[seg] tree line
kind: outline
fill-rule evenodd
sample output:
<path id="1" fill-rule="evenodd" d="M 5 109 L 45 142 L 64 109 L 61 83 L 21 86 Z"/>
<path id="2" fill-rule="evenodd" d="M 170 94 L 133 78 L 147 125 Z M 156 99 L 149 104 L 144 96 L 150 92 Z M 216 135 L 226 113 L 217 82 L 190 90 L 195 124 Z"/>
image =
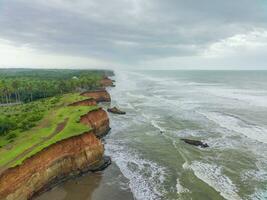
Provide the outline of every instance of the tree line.
<path id="1" fill-rule="evenodd" d="M 61 94 L 72 92 L 79 92 L 85 90 L 96 88 L 100 86 L 100 81 L 103 76 L 108 73 L 105 71 L 73 70 L 12 70 L 8 71 L 4 70 L 0 71 L 0 103 L 3 104 L 19 103 L 30 102 L 42 98 L 50 97 Z"/>

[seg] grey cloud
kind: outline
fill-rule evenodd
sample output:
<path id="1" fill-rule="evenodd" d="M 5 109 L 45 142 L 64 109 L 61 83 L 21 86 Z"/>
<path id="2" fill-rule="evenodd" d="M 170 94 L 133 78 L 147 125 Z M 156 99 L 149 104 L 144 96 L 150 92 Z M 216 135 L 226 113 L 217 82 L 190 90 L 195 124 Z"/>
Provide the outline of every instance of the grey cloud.
<path id="1" fill-rule="evenodd" d="M 266 29 L 266 6 L 263 1 L 259 0 L 204 0 L 200 1 L 190 0 L 112 0 L 108 1 L 100 0 L 93 0 L 89 1 L 83 0 L 76 1 L 70 0 L 36 0 L 32 1 L 26 0 L 3 0 L 0 9 L 0 37 L 12 41 L 18 45 L 22 45 L 27 44 L 35 48 L 43 51 L 82 56 L 91 56 L 101 59 L 105 59 L 124 64 L 135 63 L 145 60 L 159 57 L 192 56 L 200 54 L 208 45 L 228 37 L 258 28 Z"/>

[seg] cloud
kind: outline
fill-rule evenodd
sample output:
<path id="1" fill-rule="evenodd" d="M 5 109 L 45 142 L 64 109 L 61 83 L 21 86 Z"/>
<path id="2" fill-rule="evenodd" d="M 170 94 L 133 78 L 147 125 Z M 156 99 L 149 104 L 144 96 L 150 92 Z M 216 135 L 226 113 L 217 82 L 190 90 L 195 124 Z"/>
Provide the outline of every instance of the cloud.
<path id="1" fill-rule="evenodd" d="M 217 62 L 213 55 L 218 54 L 225 56 L 233 56 L 232 51 L 236 51 L 236 47 L 229 45 L 237 41 L 239 37 L 261 30 L 260 34 L 267 30 L 266 15 L 266 3 L 261 0 L 238 0 L 234 1 L 208 0 L 197 1 L 193 0 L 114 0 L 107 1 L 101 0 L 36 0 L 32 1 L 26 0 L 3 0 L 0 6 L 0 39 L 12 42 L 14 47 L 26 46 L 35 51 L 35 56 L 40 55 L 61 55 L 63 59 L 56 59 L 57 65 L 67 65 L 63 57 L 68 57 L 69 62 L 74 58 L 94 60 L 97 66 L 103 62 L 114 66 L 129 67 L 136 66 L 150 68 L 156 60 L 167 61 L 172 60 L 173 66 L 179 68 L 182 60 L 197 59 L 204 63 L 209 61 L 208 56 L 214 63 L 221 62 L 220 57 Z M 247 45 L 247 48 L 256 51 L 267 47 Z M 32 65 L 45 65 L 40 62 L 33 62 Z M 240 60 L 241 54 L 235 54 Z M 255 38 L 254 45 L 259 38 Z M 21 52 L 25 49 L 16 49 Z M 198 66 L 190 61 L 191 65 Z M 83 66 L 87 63 L 92 62 L 83 62 Z M 4 62 L 1 58 L 0 64 Z M 239 42 L 244 45 L 244 41 Z M 8 64 L 6 59 L 4 63 Z"/>
<path id="2" fill-rule="evenodd" d="M 18 47 L 8 41 L 4 40 L 0 40 L 1 67 L 7 68 L 10 67 L 23 67 L 23 68 L 27 67 L 48 68 L 89 68 L 87 67 L 94 68 L 103 67 L 108 68 L 113 66 L 106 62 L 94 59 L 94 58 L 74 56 L 57 54 L 53 53 L 53 54 L 41 52 L 37 50 L 33 49 L 27 45 L 20 46 Z"/>
<path id="3" fill-rule="evenodd" d="M 236 54 L 237 56 L 240 52 L 244 53 L 244 51 L 253 51 L 261 49 L 266 49 L 267 52 L 267 30 L 261 29 L 258 30 L 250 31 L 250 32 L 243 34 L 238 34 L 222 40 L 215 43 L 211 44 L 208 48 L 204 53 L 205 56 L 220 56 L 231 55 Z"/>

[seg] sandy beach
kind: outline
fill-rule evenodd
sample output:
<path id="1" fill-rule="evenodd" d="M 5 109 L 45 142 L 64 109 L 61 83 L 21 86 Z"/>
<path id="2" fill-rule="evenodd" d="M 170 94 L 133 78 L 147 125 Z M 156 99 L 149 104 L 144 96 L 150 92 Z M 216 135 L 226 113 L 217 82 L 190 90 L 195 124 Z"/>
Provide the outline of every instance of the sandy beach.
<path id="1" fill-rule="evenodd" d="M 45 200 L 49 199 L 58 200 L 72 200 L 76 199 L 83 200 L 105 200 L 103 199 L 115 200 L 119 199 L 130 200 L 134 199 L 130 190 L 127 179 L 122 175 L 119 169 L 115 163 L 113 163 L 105 170 L 101 172 L 84 174 L 83 176 L 71 179 L 61 184 L 49 191 L 34 199 L 37 200 Z"/>

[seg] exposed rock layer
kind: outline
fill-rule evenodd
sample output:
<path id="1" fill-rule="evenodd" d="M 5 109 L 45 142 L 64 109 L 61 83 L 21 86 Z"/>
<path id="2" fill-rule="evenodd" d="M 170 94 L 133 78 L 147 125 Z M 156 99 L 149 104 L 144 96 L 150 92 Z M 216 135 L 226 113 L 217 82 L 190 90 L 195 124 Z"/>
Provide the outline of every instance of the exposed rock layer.
<path id="1" fill-rule="evenodd" d="M 96 136 L 100 138 L 106 135 L 110 129 L 109 124 L 109 119 L 107 113 L 101 108 L 92 111 L 80 117 L 80 122 L 84 124 L 89 125 L 89 127 L 92 127 Z"/>
<path id="2" fill-rule="evenodd" d="M 94 99 L 98 102 L 110 102 L 111 100 L 109 93 L 105 90 L 96 90 L 94 91 L 87 91 L 80 94 L 83 96 L 90 97 Z"/>
<path id="3" fill-rule="evenodd" d="M 109 79 L 108 77 L 104 77 L 100 82 L 100 83 L 102 87 L 114 87 L 113 80 Z"/>
<path id="4" fill-rule="evenodd" d="M 69 104 L 69 106 L 96 106 L 97 104 L 96 100 L 92 98 L 88 99 L 87 99 L 80 101 Z"/>
<path id="5" fill-rule="evenodd" d="M 70 175 L 72 173 L 76 174 L 85 171 L 91 170 L 96 171 L 98 165 L 102 168 L 104 148 L 102 142 L 96 137 L 102 137 L 107 134 L 110 129 L 109 124 L 109 119 L 107 113 L 101 108 L 91 111 L 81 117 L 79 121 L 93 128 L 92 131 L 60 141 L 42 150 L 42 151 L 27 159 L 19 166 L 6 170 L 0 177 L 0 200 L 23 200 L 30 199 L 34 194 L 43 189 L 51 183 L 54 183 L 65 177 Z M 106 165 L 111 163 L 105 161 L 104 164 Z"/>
<path id="6" fill-rule="evenodd" d="M 0 177 L 0 199 L 17 200 L 22 200 L 31 198 L 33 194 L 37 192 L 50 182 L 60 177 L 63 177 L 73 172 L 81 171 L 93 165 L 98 162 L 101 162 L 104 151 L 103 145 L 99 139 L 91 132 L 87 133 L 64 140 L 50 146 L 26 160 L 22 165 L 6 170 Z"/>

